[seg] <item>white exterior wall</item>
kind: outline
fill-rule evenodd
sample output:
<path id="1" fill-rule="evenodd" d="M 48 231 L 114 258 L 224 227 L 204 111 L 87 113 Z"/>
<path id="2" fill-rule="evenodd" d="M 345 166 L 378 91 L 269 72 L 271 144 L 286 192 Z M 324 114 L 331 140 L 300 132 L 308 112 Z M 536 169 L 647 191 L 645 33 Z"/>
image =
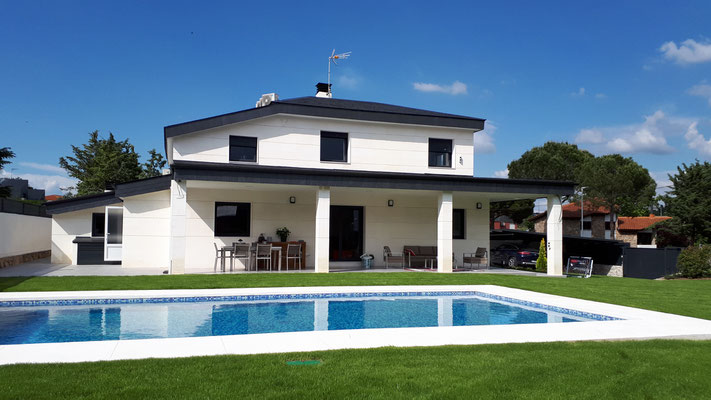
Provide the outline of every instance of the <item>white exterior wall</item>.
<path id="1" fill-rule="evenodd" d="M 91 236 L 91 229 L 92 213 L 105 213 L 105 207 L 97 207 L 95 208 L 53 215 L 51 226 L 52 239 L 51 248 L 51 263 L 68 264 L 77 264 L 77 244 L 72 243 L 76 236 Z M 114 206 L 122 206 L 119 203 Z"/>
<path id="2" fill-rule="evenodd" d="M 170 190 L 152 193 L 124 198 L 122 266 L 128 268 L 135 267 L 168 269 L 170 265 L 169 253 L 170 249 Z"/>
<path id="3" fill-rule="evenodd" d="M 51 219 L 49 218 L 8 213 L 0 213 L 0 258 L 25 254 L 49 250 L 51 247 Z"/>
<path id="4" fill-rule="evenodd" d="M 473 176 L 473 130 L 466 129 L 394 124 L 285 115 L 277 115 L 180 136 L 171 139 L 174 160 L 229 163 L 229 135 L 258 137 L 257 164 L 262 165 L 308 168 L 343 169 L 395 172 L 446 174 Z M 320 162 L 320 131 L 345 132 L 349 134 L 348 163 Z M 452 168 L 428 167 L 429 138 L 453 139 Z"/>
<path id="5" fill-rule="evenodd" d="M 226 187 L 218 189 L 190 187 L 189 182 L 187 193 L 186 239 L 185 272 L 189 273 L 202 270 L 213 269 L 215 257 L 214 242 L 219 246 L 228 245 L 240 239 L 246 242 L 256 242 L 261 232 L 277 241 L 276 229 L 286 225 L 291 232 L 289 240 L 302 240 L 306 241 L 307 265 L 313 266 L 313 250 L 315 230 L 315 212 L 316 188 L 306 190 L 295 187 L 284 186 L 284 190 L 250 190 Z M 214 237 L 214 222 L 215 202 L 251 202 L 251 231 L 249 237 Z M 296 197 L 296 204 L 290 204 L 288 198 L 292 195 Z M 235 260 L 237 270 L 243 267 L 241 261 Z"/>
<path id="6" fill-rule="evenodd" d="M 306 265 L 312 269 L 314 265 L 314 255 L 317 187 L 254 185 L 239 186 L 220 183 L 211 183 L 219 188 L 192 187 L 189 181 L 187 192 L 186 249 L 186 273 L 210 270 L 214 267 L 215 253 L 213 244 L 228 245 L 240 239 L 246 242 L 255 242 L 261 232 L 277 241 L 276 229 L 285 225 L 292 232 L 288 240 L 305 240 L 307 254 Z M 385 266 L 382 258 L 383 246 L 388 245 L 395 252 L 401 252 L 405 245 L 437 246 L 437 220 L 438 192 L 394 190 L 331 188 L 330 205 L 364 206 L 364 252 L 375 255 L 375 266 Z M 466 239 L 454 239 L 451 246 L 460 267 L 462 253 L 475 251 L 478 246 L 489 249 L 488 200 L 471 195 L 454 193 L 453 208 L 465 208 L 466 230 Z M 215 202 L 251 202 L 251 235 L 247 237 L 214 237 L 214 208 Z M 289 196 L 296 196 L 296 204 L 289 204 Z M 389 199 L 395 200 L 394 207 L 386 206 Z M 476 210 L 476 202 L 484 203 L 482 209 Z M 241 261 L 235 261 L 237 270 L 242 268 Z"/>

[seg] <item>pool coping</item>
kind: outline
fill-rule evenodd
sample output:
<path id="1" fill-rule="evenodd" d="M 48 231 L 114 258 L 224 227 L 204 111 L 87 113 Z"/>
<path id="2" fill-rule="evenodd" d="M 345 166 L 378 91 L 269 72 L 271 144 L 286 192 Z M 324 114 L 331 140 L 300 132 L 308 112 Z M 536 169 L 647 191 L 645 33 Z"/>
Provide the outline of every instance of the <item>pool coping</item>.
<path id="1" fill-rule="evenodd" d="M 498 296 L 617 318 L 619 320 L 536 324 L 472 326 L 450 326 L 415 328 L 395 328 L 296 332 L 178 338 L 0 345 L 0 364 L 102 361 L 153 358 L 170 358 L 213 355 L 299 352 L 356 348 L 373 348 L 387 346 L 403 347 L 424 346 L 596 340 L 628 340 L 676 338 L 697 339 L 711 339 L 711 320 L 707 320 L 641 309 L 491 285 L 445 285 L 441 286 L 376 286 L 297 287 L 221 289 L 136 290 L 132 291 L 36 292 L 0 293 L 0 301 L 91 299 L 121 299 L 216 296 L 275 295 L 333 293 L 434 292 L 476 291 Z"/>

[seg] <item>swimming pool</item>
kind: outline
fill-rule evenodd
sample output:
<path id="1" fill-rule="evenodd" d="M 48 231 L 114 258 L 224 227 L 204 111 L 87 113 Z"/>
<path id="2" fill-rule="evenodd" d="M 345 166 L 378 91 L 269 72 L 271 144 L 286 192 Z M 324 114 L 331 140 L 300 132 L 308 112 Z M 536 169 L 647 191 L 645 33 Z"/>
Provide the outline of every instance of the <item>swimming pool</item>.
<path id="1" fill-rule="evenodd" d="M 57 310 L 85 310 L 81 319 L 94 321 L 82 331 L 86 341 L 14 344 L 0 344 L 0 365 L 20 363 L 57 363 L 225 355 L 306 352 L 342 349 L 359 349 L 389 346 L 401 347 L 594 340 L 619 340 L 661 338 L 711 338 L 711 321 L 652 311 L 493 285 L 366 286 L 145 290 L 64 292 L 0 292 L 0 311 L 47 311 L 39 320 L 54 321 L 54 332 L 68 340 L 77 340 L 78 331 L 67 332 Z M 257 303 L 298 303 L 312 301 L 303 331 L 263 333 L 227 334 L 223 320 L 213 312 L 219 309 L 225 316 L 233 312 L 229 306 L 237 303 L 248 305 L 247 319 L 259 320 L 253 315 L 265 314 Z M 546 323 L 484 325 L 457 325 L 469 311 L 497 309 L 507 302 L 545 315 Z M 363 319 L 385 308 L 395 299 L 418 300 L 414 319 L 426 320 L 429 327 L 371 328 Z M 494 303 L 484 307 L 460 301 L 465 292 L 473 293 Z M 276 306 L 272 313 L 273 319 L 280 322 L 302 312 L 284 312 L 295 306 Z M 355 307 L 348 314 L 359 317 L 338 321 L 330 311 L 342 307 Z M 521 313 L 513 311 L 498 318 L 522 322 Z M 345 303 L 359 299 L 377 301 L 371 305 L 355 306 Z M 189 306 L 176 311 L 168 311 L 173 302 Z M 161 311 L 144 314 L 138 306 Z M 25 330 L 38 326 L 26 322 L 32 318 L 25 318 Z M 25 332 L 22 341 L 36 334 Z M 126 305 L 125 311 L 117 312 L 112 310 Z M 394 315 L 393 320 L 404 320 L 402 315 Z M 190 336 L 201 332 L 212 336 Z M 366 329 L 350 329 L 359 324 Z M 94 340 L 99 335 L 108 335 L 101 340 Z M 589 319 L 585 322 L 564 321 Z M 22 325 L 19 320 L 11 326 Z M 337 326 L 349 329 L 330 329 Z"/>
<path id="2" fill-rule="evenodd" d="M 338 330 L 458 326 L 558 323 L 613 320 L 617 318 L 474 291 L 434 292 L 325 293 L 307 294 L 177 297 L 35 300 L 0 302 L 0 345 L 15 344 L 73 342 L 240 335 L 271 333 Z"/>

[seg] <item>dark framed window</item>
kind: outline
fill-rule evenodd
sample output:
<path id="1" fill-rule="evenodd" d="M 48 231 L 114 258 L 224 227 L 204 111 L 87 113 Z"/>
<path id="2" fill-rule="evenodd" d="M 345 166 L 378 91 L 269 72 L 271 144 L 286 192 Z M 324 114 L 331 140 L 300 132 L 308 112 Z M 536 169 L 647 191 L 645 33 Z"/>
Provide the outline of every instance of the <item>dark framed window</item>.
<path id="1" fill-rule="evenodd" d="M 320 156 L 321 161 L 342 162 L 347 162 L 348 144 L 348 134 L 346 133 L 321 131 Z"/>
<path id="2" fill-rule="evenodd" d="M 104 237 L 105 233 L 105 213 L 92 213 L 92 220 L 91 237 Z"/>
<path id="3" fill-rule="evenodd" d="M 640 245 L 650 245 L 652 244 L 653 236 L 652 232 L 638 232 L 637 235 L 637 244 Z"/>
<path id="4" fill-rule="evenodd" d="M 231 136 L 229 138 L 229 161 L 253 162 L 257 161 L 257 137 Z"/>
<path id="5" fill-rule="evenodd" d="M 453 239 L 465 239 L 466 234 L 465 211 L 464 209 L 453 209 L 453 226 L 452 224 L 453 231 Z"/>
<path id="6" fill-rule="evenodd" d="M 453 145 L 451 139 L 437 139 L 429 138 L 429 166 L 434 167 L 451 167 L 452 151 Z"/>
<path id="7" fill-rule="evenodd" d="M 611 230 L 611 225 L 612 227 L 611 221 L 605 221 L 605 229 L 607 230 Z"/>
<path id="8" fill-rule="evenodd" d="M 251 203 L 215 202 L 215 228 L 214 233 L 216 237 L 221 236 L 250 236 L 251 218 Z"/>
<path id="9" fill-rule="evenodd" d="M 592 221 L 585 221 L 584 219 L 583 224 L 583 229 L 586 230 L 591 230 L 592 228 Z"/>

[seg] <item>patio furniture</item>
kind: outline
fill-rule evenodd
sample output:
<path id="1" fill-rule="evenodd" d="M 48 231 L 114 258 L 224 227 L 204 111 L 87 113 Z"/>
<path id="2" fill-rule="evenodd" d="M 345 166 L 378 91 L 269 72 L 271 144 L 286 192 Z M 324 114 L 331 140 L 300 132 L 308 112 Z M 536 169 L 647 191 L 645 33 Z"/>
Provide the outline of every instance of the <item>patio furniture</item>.
<path id="1" fill-rule="evenodd" d="M 216 252 L 215 255 L 214 269 L 216 272 L 217 268 L 217 262 L 219 258 L 222 272 L 226 271 L 225 270 L 225 259 L 227 255 L 227 254 L 231 252 L 232 247 L 218 247 L 217 243 L 213 243 Z"/>
<path id="2" fill-rule="evenodd" d="M 301 250 L 303 245 L 300 243 L 292 244 L 294 243 L 287 243 L 286 260 L 286 270 L 289 271 L 289 261 L 294 259 L 294 267 L 295 269 L 298 261 L 298 266 L 300 271 L 302 268 L 302 254 Z"/>
<path id="3" fill-rule="evenodd" d="M 230 265 L 230 270 L 233 271 L 233 259 L 245 260 L 244 264 L 245 270 L 249 270 L 251 266 L 251 262 L 250 245 L 245 243 L 238 243 L 233 243 L 232 255 Z"/>
<path id="4" fill-rule="evenodd" d="M 409 259 L 407 255 L 403 253 L 393 253 L 389 246 L 384 246 L 383 253 L 383 259 L 386 265 L 386 269 L 389 268 L 389 263 L 399 263 L 401 268 L 404 268 L 407 264 L 409 267 Z"/>
<path id="5" fill-rule="evenodd" d="M 431 261 L 428 260 L 436 260 L 437 256 L 437 246 L 414 246 L 406 245 L 403 249 L 403 253 L 407 255 L 409 259 L 409 267 L 423 267 L 427 268 Z"/>
<path id="6" fill-rule="evenodd" d="M 279 260 L 282 264 L 286 264 L 287 260 L 286 258 L 288 251 L 288 247 L 291 243 L 291 245 L 297 245 L 301 247 L 301 259 L 300 264 L 304 269 L 306 265 L 306 243 L 303 240 L 299 241 L 277 242 L 272 242 L 271 244 L 274 248 L 278 247 L 281 248 L 281 252 Z"/>
<path id="7" fill-rule="evenodd" d="M 266 262 L 269 267 L 270 272 L 272 269 L 272 248 L 271 244 L 256 244 L 256 254 L 255 261 L 256 259 L 255 269 L 258 270 L 259 268 L 259 261 L 261 260 Z"/>
<path id="8" fill-rule="evenodd" d="M 478 247 L 474 253 L 463 253 L 463 258 L 462 262 L 465 269 L 467 264 L 469 264 L 471 268 L 474 268 L 474 264 L 478 264 L 476 265 L 479 266 L 483 265 L 488 268 L 488 263 L 487 252 L 486 248 Z"/>

